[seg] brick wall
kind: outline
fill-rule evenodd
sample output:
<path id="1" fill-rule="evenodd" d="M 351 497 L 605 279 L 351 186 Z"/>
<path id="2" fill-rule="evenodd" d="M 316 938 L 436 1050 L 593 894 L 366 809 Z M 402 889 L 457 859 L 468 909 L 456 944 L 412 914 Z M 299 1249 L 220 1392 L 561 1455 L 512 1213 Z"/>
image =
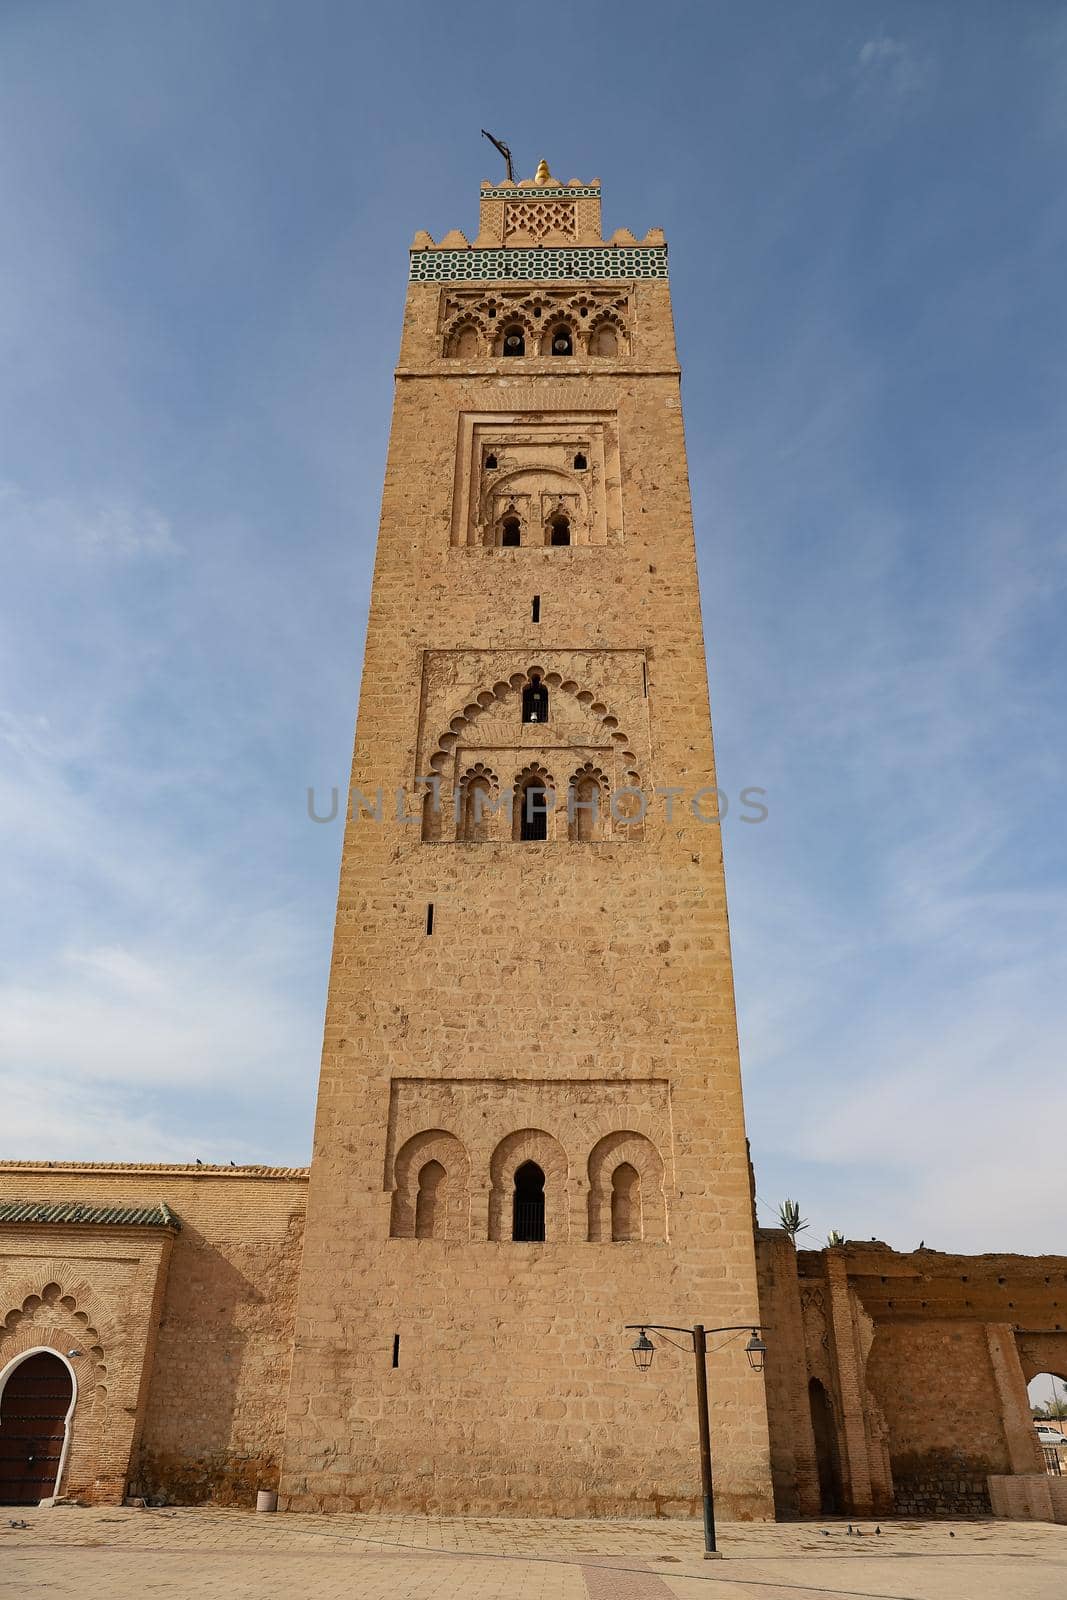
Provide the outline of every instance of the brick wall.
<path id="1" fill-rule="evenodd" d="M 25 1275 L 53 1276 L 65 1298 L 74 1279 L 99 1326 L 100 1364 L 107 1367 L 106 1395 L 90 1414 L 79 1404 L 75 1411 L 69 1488 L 115 1499 L 128 1475 L 132 1491 L 187 1502 L 210 1498 L 225 1503 L 250 1503 L 257 1487 L 275 1487 L 292 1343 L 294 1296 L 306 1198 L 307 1172 L 287 1169 L 230 1169 L 14 1163 L 0 1163 L 0 1196 L 49 1201 L 72 1199 L 95 1205 L 165 1201 L 181 1221 L 153 1307 L 156 1279 L 146 1280 L 144 1230 L 63 1229 L 63 1254 L 57 1253 L 57 1229 L 3 1229 L 0 1288 L 12 1311 Z M 139 1407 L 139 1439 L 115 1442 L 116 1421 L 127 1403 Z"/>

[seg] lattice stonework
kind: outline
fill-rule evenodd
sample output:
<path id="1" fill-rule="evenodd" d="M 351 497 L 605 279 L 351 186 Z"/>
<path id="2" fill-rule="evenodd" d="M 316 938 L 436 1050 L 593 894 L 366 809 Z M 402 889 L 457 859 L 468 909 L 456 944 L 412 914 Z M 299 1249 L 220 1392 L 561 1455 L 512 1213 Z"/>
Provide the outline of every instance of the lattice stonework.
<path id="1" fill-rule="evenodd" d="M 547 201 L 540 200 L 507 203 L 505 214 L 505 239 L 522 232 L 539 242 L 552 232 L 572 238 L 576 237 L 576 208 L 573 201 Z"/>
<path id="2" fill-rule="evenodd" d="M 410 276 L 412 281 L 448 282 L 521 280 L 526 281 L 556 281 L 574 279 L 666 279 L 668 275 L 667 251 L 665 246 L 605 247 L 547 249 L 527 248 L 453 250 L 428 249 L 411 252 Z"/>

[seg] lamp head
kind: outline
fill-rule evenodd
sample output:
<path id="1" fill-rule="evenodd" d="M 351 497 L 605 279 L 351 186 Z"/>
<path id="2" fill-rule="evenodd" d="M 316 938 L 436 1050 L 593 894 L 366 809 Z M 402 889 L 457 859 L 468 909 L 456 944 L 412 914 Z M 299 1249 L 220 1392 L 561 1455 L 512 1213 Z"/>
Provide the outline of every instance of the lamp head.
<path id="1" fill-rule="evenodd" d="M 632 1353 L 636 1367 L 641 1371 L 646 1371 L 650 1368 L 655 1351 L 654 1343 L 649 1339 L 645 1330 L 641 1329 L 637 1340 L 631 1348 Z"/>

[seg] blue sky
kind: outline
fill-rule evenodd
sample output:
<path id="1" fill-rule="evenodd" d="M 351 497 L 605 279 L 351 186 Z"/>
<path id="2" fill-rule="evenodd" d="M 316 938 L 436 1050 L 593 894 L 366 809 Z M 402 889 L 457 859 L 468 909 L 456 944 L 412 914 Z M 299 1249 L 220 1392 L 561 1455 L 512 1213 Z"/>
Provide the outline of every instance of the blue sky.
<path id="1" fill-rule="evenodd" d="M 522 176 L 544 155 L 558 176 L 603 179 L 606 228 L 664 226 L 670 245 L 721 784 L 769 790 L 769 821 L 725 828 L 749 1127 L 767 1220 L 785 1194 L 799 1198 L 814 1242 L 830 1228 L 907 1247 L 1062 1249 L 1067 1113 L 1064 583 L 1067 17 L 1059 4 L 584 5 L 114 4 L 0 4 L 0 605 L 0 798 L 6 913 L 0 928 L 0 1154 L 303 1162 L 309 1150 L 340 835 L 306 820 L 305 789 L 346 782 L 409 241 L 417 228 L 475 230 L 478 181 L 499 171 L 481 125 L 510 141 Z"/>

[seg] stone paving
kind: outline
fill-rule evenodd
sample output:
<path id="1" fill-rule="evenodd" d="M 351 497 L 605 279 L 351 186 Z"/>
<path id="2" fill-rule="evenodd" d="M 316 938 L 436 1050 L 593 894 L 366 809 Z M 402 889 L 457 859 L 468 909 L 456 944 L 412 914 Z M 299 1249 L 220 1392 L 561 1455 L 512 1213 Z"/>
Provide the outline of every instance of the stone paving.
<path id="1" fill-rule="evenodd" d="M 1063 1600 L 1067 1593 L 1067 1527 L 997 1522 L 886 1523 L 878 1536 L 872 1522 L 850 1537 L 845 1523 L 725 1525 L 721 1530 L 722 1561 L 704 1562 L 699 1525 L 673 1521 L 571 1521 L 540 1519 L 263 1515 L 213 1508 L 124 1509 L 61 1507 L 50 1510 L 0 1508 L 0 1598 L 42 1595 L 48 1600 L 105 1595 L 111 1600 L 345 1600 L 816 1600 Z"/>

